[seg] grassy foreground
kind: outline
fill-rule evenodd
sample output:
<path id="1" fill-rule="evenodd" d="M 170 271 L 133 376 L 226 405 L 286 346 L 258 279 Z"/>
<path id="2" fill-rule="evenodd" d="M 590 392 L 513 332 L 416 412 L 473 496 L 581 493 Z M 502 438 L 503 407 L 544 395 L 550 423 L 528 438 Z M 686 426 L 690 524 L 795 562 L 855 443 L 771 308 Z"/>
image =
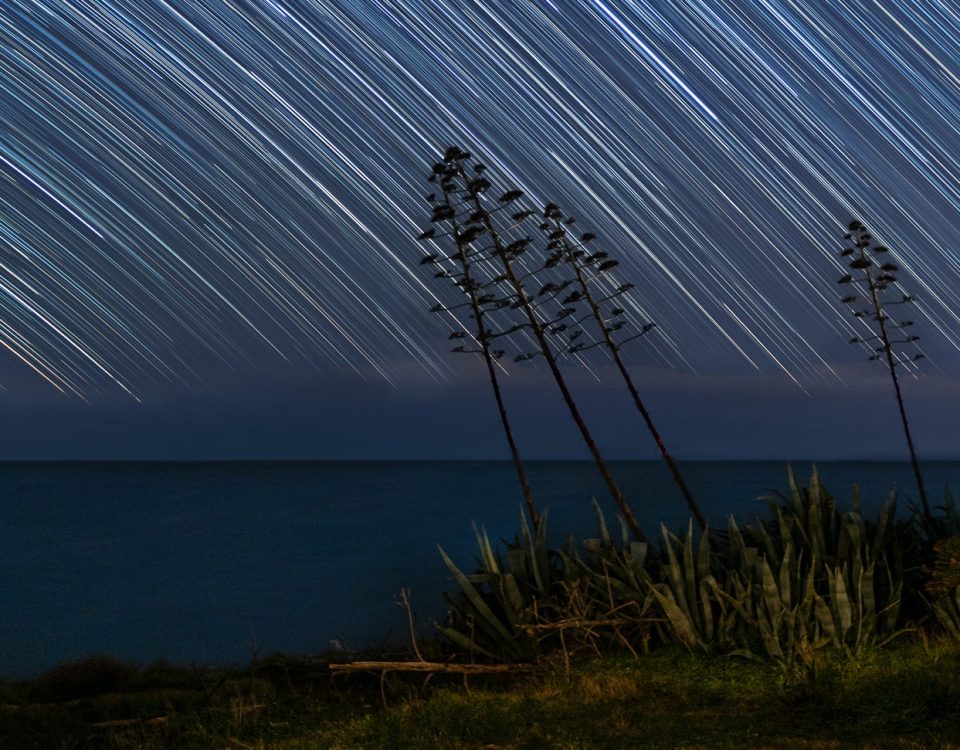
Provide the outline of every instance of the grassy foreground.
<path id="1" fill-rule="evenodd" d="M 666 647 L 640 657 L 609 657 L 575 664 L 568 673 L 558 664 L 529 676 L 454 680 L 389 677 L 382 686 L 388 705 L 383 709 L 379 677 L 333 674 L 314 661 L 274 658 L 249 671 L 214 673 L 157 665 L 140 669 L 102 658 L 60 667 L 29 682 L 0 682 L 0 745 L 4 748 L 251 748 L 278 750 L 333 748 L 580 748 L 960 748 L 960 643 L 903 641 L 900 645 L 850 658 L 824 652 L 807 668 L 790 668 L 723 657 L 700 657 Z"/>

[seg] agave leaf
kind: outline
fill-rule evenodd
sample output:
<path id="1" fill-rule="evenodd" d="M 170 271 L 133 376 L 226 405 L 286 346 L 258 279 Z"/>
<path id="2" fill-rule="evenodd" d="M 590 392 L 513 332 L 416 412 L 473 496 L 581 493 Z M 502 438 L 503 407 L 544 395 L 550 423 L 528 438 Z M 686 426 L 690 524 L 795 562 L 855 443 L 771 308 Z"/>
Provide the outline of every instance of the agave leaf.
<path id="1" fill-rule="evenodd" d="M 809 549 L 810 545 L 810 535 L 809 530 L 806 526 L 807 518 L 807 513 L 805 510 L 798 514 L 792 514 L 791 538 L 795 541 L 795 547 L 799 550 Z"/>
<path id="2" fill-rule="evenodd" d="M 842 567 L 834 570 L 832 575 L 828 572 L 830 583 L 832 604 L 839 626 L 840 641 L 844 641 L 852 625 L 852 613 L 850 601 L 844 581 L 846 568 Z"/>
<path id="3" fill-rule="evenodd" d="M 527 553 L 525 549 L 521 547 L 507 549 L 506 556 L 506 565 L 509 572 L 514 578 L 518 585 L 526 589 L 529 589 L 529 583 L 527 567 Z"/>
<path id="4" fill-rule="evenodd" d="M 753 584 L 748 580 L 745 584 L 739 575 L 735 573 L 728 579 L 726 590 L 718 588 L 715 593 L 719 601 L 723 601 L 732 608 L 736 616 L 746 629 L 751 630 L 756 628 L 757 613 L 752 605 L 753 597 Z"/>
<path id="5" fill-rule="evenodd" d="M 877 526 L 874 533 L 873 544 L 870 550 L 870 562 L 875 561 L 887 542 L 887 537 L 893 526 L 896 509 L 896 491 L 893 490 L 878 515 Z"/>
<path id="6" fill-rule="evenodd" d="M 442 548 L 438 547 L 443 560 L 454 579 L 467 598 L 479 617 L 477 624 L 483 624 L 502 639 L 504 646 L 508 647 L 510 651 L 515 651 L 514 635 L 509 631 L 500 618 L 496 616 L 475 586 L 452 561 Z"/>
<path id="7" fill-rule="evenodd" d="M 786 544 L 792 538 L 790 525 L 785 518 L 780 506 L 775 506 L 774 510 L 774 514 L 782 544 Z"/>
<path id="8" fill-rule="evenodd" d="M 682 644 L 691 650 L 703 645 L 698 639 L 687 614 L 679 607 L 672 591 L 667 587 L 661 584 L 650 588 L 663 610 L 671 630 Z"/>
<path id="9" fill-rule="evenodd" d="M 474 523 L 474 531 L 481 554 L 481 561 L 483 569 L 495 575 L 501 575 L 501 567 L 497 556 L 494 552 L 490 543 L 488 535 L 484 528 L 478 528 Z"/>
<path id="10" fill-rule="evenodd" d="M 791 589 L 791 578 L 792 556 L 793 546 L 791 541 L 786 541 L 783 557 L 780 565 L 779 576 L 779 590 L 781 602 L 785 608 L 789 608 L 792 602 Z"/>
<path id="11" fill-rule="evenodd" d="M 797 483 L 795 475 L 793 471 L 792 466 L 788 466 L 788 484 L 790 491 L 790 496 L 794 511 L 798 518 L 804 518 L 805 509 L 805 505 L 802 491 Z"/>
<path id="12" fill-rule="evenodd" d="M 438 631 L 456 645 L 465 651 L 472 654 L 479 653 L 493 660 L 498 660 L 499 657 L 478 645 L 467 635 L 453 628 L 440 625 L 435 626 Z"/>
<path id="13" fill-rule="evenodd" d="M 548 583 L 549 567 L 549 552 L 545 539 L 547 523 L 548 509 L 544 509 L 540 514 L 535 537 L 531 532 L 525 513 L 521 509 L 520 516 L 523 540 L 526 557 L 526 561 L 529 565 L 535 587 L 540 597 L 548 596 L 549 589 Z"/>
<path id="14" fill-rule="evenodd" d="M 894 629 L 899 615 L 902 598 L 903 579 L 900 578 L 894 581 L 892 575 L 888 569 L 888 584 L 891 594 L 885 607 L 878 614 L 885 630 L 889 631 Z M 960 592 L 960 586 L 957 591 Z"/>
<path id="15" fill-rule="evenodd" d="M 519 513 L 520 519 L 521 531 L 520 548 L 524 554 L 524 570 L 529 559 L 530 572 L 533 575 L 534 583 L 538 590 L 542 589 L 542 582 L 539 575 L 535 550 L 535 546 L 530 528 L 526 517 L 526 513 L 521 509 Z M 510 565 L 510 554 L 508 551 L 508 564 L 515 575 L 519 577 L 518 570 L 512 565 Z M 541 526 L 543 522 L 543 514 L 541 514 Z M 527 579 L 529 584 L 529 575 Z"/>
<path id="16" fill-rule="evenodd" d="M 687 621 L 691 619 L 684 590 L 682 569 L 676 555 L 670 533 L 665 526 L 661 525 L 662 532 L 665 542 L 665 549 L 667 553 L 667 561 L 661 568 L 666 574 L 676 598 L 675 604 L 681 608 Z"/>
<path id="17" fill-rule="evenodd" d="M 860 558 L 863 545 L 862 525 L 862 518 L 852 513 L 846 513 L 844 517 L 837 552 L 837 561 L 841 562 Z"/>
<path id="18" fill-rule="evenodd" d="M 594 497 L 592 504 L 597 516 L 598 527 L 598 531 L 603 544 L 606 548 L 612 546 L 611 536 L 606 521 L 605 516 L 597 500 Z"/>
<path id="19" fill-rule="evenodd" d="M 743 561 L 743 551 L 745 547 L 745 542 L 733 515 L 731 514 L 728 521 L 729 540 L 731 555 L 733 559 L 740 559 L 741 565 Z"/>
<path id="20" fill-rule="evenodd" d="M 862 516 L 852 511 L 844 514 L 844 524 L 847 528 L 847 532 L 850 536 L 851 551 L 856 557 L 866 558 L 866 548 L 869 541 L 869 533 L 867 529 L 867 525 Z"/>
<path id="21" fill-rule="evenodd" d="M 775 580 L 766 558 L 763 558 L 760 563 L 760 577 L 761 591 L 765 606 L 765 610 L 771 623 L 775 626 L 779 622 L 782 612 L 782 608 L 781 600 Z"/>
<path id="22" fill-rule="evenodd" d="M 814 470 L 807 506 L 807 524 L 810 543 L 811 564 L 814 569 L 818 569 L 826 560 L 826 544 L 820 503 L 819 482 L 813 482 L 817 476 L 815 468 Z M 818 489 L 814 493 L 814 487 Z"/>
<path id="23" fill-rule="evenodd" d="M 644 568 L 644 564 L 648 551 L 648 542 L 642 542 L 632 541 L 629 546 L 629 560 L 634 576 L 638 582 L 643 581 L 648 581 L 649 577 Z"/>
<path id="24" fill-rule="evenodd" d="M 550 576 L 550 553 L 547 541 L 547 524 L 548 512 L 545 507 L 540 516 L 540 521 L 536 530 L 536 542 L 531 555 L 531 561 L 536 563 L 535 572 L 538 588 L 542 595 L 546 595 L 550 590 L 549 584 Z"/>
<path id="25" fill-rule="evenodd" d="M 701 580 L 705 579 L 710 573 L 710 530 L 708 525 L 702 532 L 698 551 L 697 566 L 697 574 Z"/>
<path id="26" fill-rule="evenodd" d="M 684 592 L 687 599 L 687 610 L 691 617 L 692 622 L 699 632 L 703 632 L 698 602 L 698 589 L 696 581 L 696 568 L 693 551 L 693 522 L 691 518 L 688 522 L 687 537 L 682 543 L 684 582 Z"/>
<path id="27" fill-rule="evenodd" d="M 813 610 L 815 591 L 814 582 L 815 572 L 812 566 L 808 571 L 803 588 L 803 595 L 797 610 L 797 617 L 803 622 L 808 621 Z"/>
<path id="28" fill-rule="evenodd" d="M 824 633 L 836 647 L 842 645 L 837 637 L 833 616 L 823 598 L 818 594 L 814 592 L 814 609 L 817 622 Z"/>
<path id="29" fill-rule="evenodd" d="M 775 544 L 765 525 L 761 523 L 756 527 L 756 534 L 764 549 L 764 555 L 768 558 L 774 558 L 778 557 Z"/>
<path id="30" fill-rule="evenodd" d="M 765 618 L 762 617 L 757 619 L 757 628 L 759 632 L 767 654 L 770 658 L 779 659 L 783 657 L 783 653 L 771 623 Z"/>
<path id="31" fill-rule="evenodd" d="M 708 643 L 714 643 L 715 629 L 714 631 L 713 608 L 713 598 L 711 594 L 714 586 L 711 586 L 712 576 L 701 580 L 698 586 L 703 627 L 702 632 L 703 639 Z"/>
<path id="32" fill-rule="evenodd" d="M 511 619 L 515 620 L 525 611 L 526 607 L 523 597 L 517 584 L 517 580 L 513 574 L 508 573 L 502 577 L 504 596 L 507 603 L 512 609 L 512 614 Z"/>
<path id="33" fill-rule="evenodd" d="M 862 579 L 860 583 L 860 590 L 859 597 L 862 604 L 862 608 L 864 623 L 864 629 L 870 634 L 871 639 L 876 628 L 878 613 L 874 584 L 875 570 L 875 564 L 871 563 L 863 568 Z"/>
<path id="34" fill-rule="evenodd" d="M 719 609 L 719 619 L 715 629 L 720 645 L 735 643 L 734 631 L 746 608 L 746 603 L 750 596 L 750 592 L 742 587 L 736 579 L 735 573 L 732 586 L 734 590 L 732 594 L 722 588 L 712 575 L 705 579 L 704 583 L 711 591 L 713 598 Z"/>
<path id="35" fill-rule="evenodd" d="M 819 472 L 815 464 L 813 464 L 811 472 L 811 476 L 809 490 L 811 500 L 815 500 L 819 503 L 822 503 L 824 499 L 823 494 L 823 487 L 820 479 Z"/>

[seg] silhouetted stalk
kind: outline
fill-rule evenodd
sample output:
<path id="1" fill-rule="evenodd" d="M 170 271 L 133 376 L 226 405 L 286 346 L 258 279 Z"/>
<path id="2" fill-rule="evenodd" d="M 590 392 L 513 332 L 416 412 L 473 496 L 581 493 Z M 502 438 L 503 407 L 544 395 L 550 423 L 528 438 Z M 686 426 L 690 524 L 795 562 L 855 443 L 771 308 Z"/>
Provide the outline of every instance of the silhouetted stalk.
<path id="1" fill-rule="evenodd" d="M 477 327 L 476 339 L 481 348 L 502 425 L 521 487 L 528 513 L 534 528 L 538 527 L 540 521 L 522 460 L 512 430 L 496 373 L 496 362 L 491 350 L 490 341 L 484 322 L 484 314 L 477 295 L 477 287 L 471 273 L 471 266 L 467 251 L 467 246 L 462 242 L 459 224 L 455 215 L 450 219 L 456 246 L 456 258 L 461 264 L 465 283 L 464 288 L 468 295 L 473 318 Z M 450 193 L 446 187 L 442 187 L 447 204 L 451 206 Z"/>
<path id="2" fill-rule="evenodd" d="M 867 245 L 863 240 L 862 235 L 858 233 L 855 243 L 859 253 L 859 259 L 865 264 L 864 269 L 873 307 L 879 330 L 879 334 L 888 369 L 892 380 L 897 403 L 916 481 L 923 509 L 924 515 L 930 520 L 931 514 L 925 488 L 908 421 L 898 377 L 896 371 L 896 362 L 893 356 L 892 347 L 886 325 L 886 317 L 883 312 L 882 304 L 878 292 L 880 287 L 874 280 L 869 266 L 871 262 L 866 255 Z"/>
<path id="3" fill-rule="evenodd" d="M 489 214 L 484 208 L 477 192 L 467 192 L 477 211 L 482 214 L 482 222 L 493 243 L 493 255 L 500 261 L 506 278 L 516 295 L 519 305 L 523 310 L 542 354 L 546 360 L 564 401 L 585 442 L 612 497 L 628 527 L 638 540 L 645 540 L 645 536 L 625 497 L 613 477 L 577 406 L 561 372 L 554 353 L 547 340 L 542 323 L 538 318 L 513 267 L 505 247 L 494 226 Z M 458 163 L 457 172 L 465 184 L 468 178 Z"/>
<path id="4" fill-rule="evenodd" d="M 604 344 L 610 353 L 633 399 L 635 405 L 645 422 L 660 451 L 662 456 L 683 496 L 688 507 L 701 529 L 707 529 L 707 522 L 684 480 L 678 466 L 670 454 L 647 409 L 642 400 L 630 374 L 622 360 L 618 346 L 612 339 L 609 328 L 604 320 L 602 313 L 589 288 L 579 261 L 567 239 L 567 233 L 559 218 L 554 217 L 553 221 L 557 231 L 562 232 L 561 242 L 568 261 L 573 267 L 580 289 L 601 332 Z"/>

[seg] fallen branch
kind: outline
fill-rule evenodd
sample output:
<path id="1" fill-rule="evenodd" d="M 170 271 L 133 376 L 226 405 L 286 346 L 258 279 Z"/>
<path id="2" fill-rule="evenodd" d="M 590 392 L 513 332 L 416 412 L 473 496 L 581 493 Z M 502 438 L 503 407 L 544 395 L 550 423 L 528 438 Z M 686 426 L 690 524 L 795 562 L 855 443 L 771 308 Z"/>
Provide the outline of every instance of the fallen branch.
<path id="1" fill-rule="evenodd" d="M 636 624 L 638 620 L 620 619 L 596 620 L 589 620 L 571 619 L 552 623 L 538 624 L 529 624 L 519 625 L 519 627 L 527 631 L 543 631 L 573 629 L 589 629 L 599 627 L 608 627 L 627 626 Z M 644 622 L 652 621 L 654 620 L 644 620 Z"/>
<path id="2" fill-rule="evenodd" d="M 329 665 L 330 670 L 341 671 L 380 671 L 450 673 L 469 675 L 470 674 L 495 674 L 530 671 L 534 668 L 532 664 L 473 664 L 441 663 L 421 661 L 358 661 L 347 663 L 334 663 Z"/>
<path id="3" fill-rule="evenodd" d="M 131 719 L 122 719 L 103 721 L 92 724 L 91 727 L 102 728 L 112 728 L 141 725 L 150 725 L 163 724 L 167 722 L 168 716 L 158 716 L 151 718 L 143 719 L 139 718 Z"/>

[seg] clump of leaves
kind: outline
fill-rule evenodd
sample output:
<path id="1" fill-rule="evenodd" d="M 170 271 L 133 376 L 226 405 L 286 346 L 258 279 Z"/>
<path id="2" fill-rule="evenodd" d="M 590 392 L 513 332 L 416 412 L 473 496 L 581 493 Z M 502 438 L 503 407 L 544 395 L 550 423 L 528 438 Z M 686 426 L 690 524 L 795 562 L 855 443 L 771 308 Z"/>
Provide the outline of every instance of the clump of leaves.
<path id="1" fill-rule="evenodd" d="M 458 651 L 468 656 L 499 660 L 537 661 L 542 655 L 560 651 L 567 657 L 582 650 L 600 654 L 614 647 L 636 652 L 637 648 L 646 649 L 653 621 L 653 596 L 646 568 L 648 543 L 631 540 L 628 528 L 623 525 L 619 547 L 614 543 L 601 510 L 595 503 L 601 536 L 584 541 L 581 550 L 570 538 L 562 549 L 549 548 L 546 539 L 546 516 L 534 532 L 521 516 L 521 533 L 503 555 L 494 549 L 485 531 L 477 531 L 479 557 L 475 571 L 466 575 L 441 549 L 441 555 L 458 588 L 445 596 L 450 606 L 446 620 L 438 626 L 438 632 Z"/>
<path id="2" fill-rule="evenodd" d="M 919 567 L 924 548 L 915 522 L 896 519 L 896 501 L 893 493 L 874 519 L 865 517 L 856 491 L 852 509 L 843 512 L 814 472 L 807 488 L 789 476 L 790 495 L 770 499 L 770 516 L 764 521 L 740 526 L 732 517 L 725 532 L 707 529 L 697 535 L 691 522 L 684 535 L 664 530 L 659 556 L 651 556 L 648 543 L 631 540 L 624 525 L 620 538 L 614 538 L 598 508 L 599 537 L 558 549 L 548 548 L 543 527 L 534 535 L 526 526 L 503 560 L 483 533 L 477 536 L 482 555 L 476 572 L 467 576 L 445 558 L 461 590 L 449 597 L 452 611 L 440 630 L 462 652 L 494 659 L 536 659 L 546 653 L 588 648 L 598 653 L 611 649 L 646 650 L 648 643 L 676 643 L 691 651 L 771 659 L 790 667 L 811 665 L 817 652 L 829 647 L 856 654 L 906 633 L 905 622 L 932 611 L 947 630 L 960 635 L 960 587 L 952 586 L 960 553 L 954 540 L 936 547 L 948 571 L 940 596 L 924 612 L 904 614 L 905 589 L 917 585 L 918 578 L 907 573 Z"/>

